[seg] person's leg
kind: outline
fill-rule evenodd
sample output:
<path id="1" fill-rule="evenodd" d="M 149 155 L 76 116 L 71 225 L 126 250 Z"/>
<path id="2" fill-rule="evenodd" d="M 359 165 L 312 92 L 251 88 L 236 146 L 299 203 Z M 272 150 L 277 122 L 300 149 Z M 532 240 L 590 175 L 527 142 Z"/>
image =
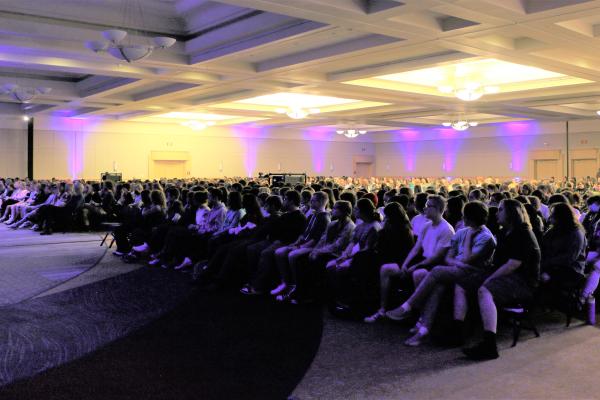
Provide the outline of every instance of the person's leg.
<path id="1" fill-rule="evenodd" d="M 486 286 L 481 286 L 478 291 L 478 302 L 480 309 L 481 316 L 483 324 L 484 331 L 493 332 L 495 335 L 497 327 L 497 309 L 493 297 L 491 293 Z"/>
<path id="2" fill-rule="evenodd" d="M 284 291 L 290 282 L 290 276 L 288 256 L 291 251 L 295 249 L 293 246 L 282 246 L 277 249 L 274 254 L 275 262 L 278 270 L 281 277 L 281 283 L 274 291 L 273 295 L 277 295 Z"/>
<path id="3" fill-rule="evenodd" d="M 468 304 L 467 300 L 466 291 L 459 285 L 454 285 L 454 308 L 453 315 L 455 321 L 464 321 L 468 310 Z"/>
<path id="4" fill-rule="evenodd" d="M 512 281 L 512 276 L 508 275 L 493 280 L 485 284 L 478 289 L 478 302 L 484 330 L 483 335 L 483 341 L 473 347 L 463 350 L 464 354 L 469 358 L 475 360 L 485 360 L 498 358 L 498 354 L 496 340 L 497 316 L 497 311 L 494 293 L 498 294 L 507 290 L 512 291 L 513 289 L 510 284 Z M 511 295 L 506 293 L 500 297 L 507 297 Z M 515 286 L 514 290 L 518 290 Z"/>
<path id="5" fill-rule="evenodd" d="M 292 251 L 288 254 L 288 260 L 290 268 L 290 275 L 289 280 L 292 285 L 296 285 L 298 278 L 298 272 L 299 260 L 307 258 L 313 248 L 300 248 Z"/>
<path id="6" fill-rule="evenodd" d="M 451 266 L 438 266 L 433 268 L 430 273 L 426 274 L 425 278 L 421 280 L 415 291 L 409 299 L 407 299 L 403 307 L 408 310 L 415 308 L 422 309 L 430 294 L 439 284 L 448 284 L 453 283 L 460 277 L 464 275 L 464 269 Z"/>
<path id="7" fill-rule="evenodd" d="M 411 346 L 418 346 L 424 342 L 428 337 L 432 327 L 440 304 L 445 290 L 447 286 L 444 284 L 435 284 L 430 290 L 429 294 L 422 308 L 421 316 L 418 323 L 417 323 L 415 335 L 406 340 L 404 344 Z"/>
<path id="8" fill-rule="evenodd" d="M 255 276 L 250 285 L 256 290 L 260 292 L 264 292 L 268 290 L 271 285 L 274 273 L 276 273 L 275 256 L 276 250 L 282 246 L 279 242 L 275 242 L 267 247 L 267 248 L 261 251 Z"/>
<path id="9" fill-rule="evenodd" d="M 413 270 L 412 277 L 415 288 L 419 286 L 420 282 L 429 274 L 429 271 L 421 268 L 414 271 Z"/>
<path id="10" fill-rule="evenodd" d="M 593 264 L 592 270 L 586 279 L 585 285 L 582 291 L 582 300 L 586 300 L 592 296 L 596 290 L 599 284 L 600 280 L 600 260 L 596 260 Z"/>
<path id="11" fill-rule="evenodd" d="M 380 299 L 381 311 L 385 311 L 388 302 L 390 281 L 394 277 L 400 276 L 403 273 L 397 263 L 391 263 L 382 265 L 380 269 Z"/>

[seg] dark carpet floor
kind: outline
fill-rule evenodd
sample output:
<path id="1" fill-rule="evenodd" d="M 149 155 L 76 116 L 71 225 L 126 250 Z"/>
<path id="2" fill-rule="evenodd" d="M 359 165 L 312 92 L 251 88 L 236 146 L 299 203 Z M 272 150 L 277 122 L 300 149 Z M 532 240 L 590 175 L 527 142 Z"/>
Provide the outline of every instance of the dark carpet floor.
<path id="1" fill-rule="evenodd" d="M 318 349 L 322 332 L 322 311 L 320 307 L 284 307 L 263 299 L 249 299 L 233 293 L 209 293 L 195 291 L 171 312 L 125 337 L 115 341 L 84 357 L 48 370 L 37 375 L 0 388 L 0 399 L 79 399 L 149 399 L 285 399 L 303 377 Z M 7 344 L 6 337 L 0 341 Z M 141 274 L 150 272 L 142 269 Z"/>

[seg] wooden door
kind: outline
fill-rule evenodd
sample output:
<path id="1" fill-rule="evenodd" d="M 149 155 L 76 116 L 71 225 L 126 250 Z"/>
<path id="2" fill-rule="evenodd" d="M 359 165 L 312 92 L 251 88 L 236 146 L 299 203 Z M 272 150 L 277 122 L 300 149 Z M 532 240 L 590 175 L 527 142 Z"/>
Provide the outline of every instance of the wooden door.
<path id="1" fill-rule="evenodd" d="M 540 179 L 548 179 L 552 177 L 559 178 L 561 174 L 558 168 L 558 160 L 535 160 L 534 178 L 539 180 Z"/>
<path id="2" fill-rule="evenodd" d="M 366 178 L 370 178 L 373 174 L 373 163 L 369 162 L 355 162 L 354 171 L 354 175 L 355 177 Z"/>
<path id="3" fill-rule="evenodd" d="M 185 161 L 181 160 L 154 160 L 153 177 L 154 179 L 165 178 L 186 178 L 185 169 Z"/>
<path id="4" fill-rule="evenodd" d="M 578 178 L 584 178 L 588 176 L 595 177 L 597 172 L 597 163 L 596 159 L 576 159 L 572 161 L 572 167 L 571 176 Z"/>

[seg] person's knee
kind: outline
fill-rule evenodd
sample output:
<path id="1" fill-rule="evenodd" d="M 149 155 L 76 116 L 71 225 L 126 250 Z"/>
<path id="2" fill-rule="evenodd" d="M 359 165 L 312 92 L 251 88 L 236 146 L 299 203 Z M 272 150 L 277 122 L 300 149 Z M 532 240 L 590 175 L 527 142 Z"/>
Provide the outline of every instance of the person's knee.
<path id="1" fill-rule="evenodd" d="M 491 296 L 491 293 L 489 289 L 484 285 L 482 285 L 478 290 L 478 297 L 480 298 L 484 297 Z"/>
<path id="2" fill-rule="evenodd" d="M 380 275 L 388 277 L 396 274 L 399 272 L 399 268 L 397 264 L 393 263 L 391 264 L 385 264 L 381 266 L 380 271 Z"/>
<path id="3" fill-rule="evenodd" d="M 281 247 L 275 250 L 275 255 L 279 257 L 283 257 L 287 255 L 286 254 L 288 249 L 287 247 Z"/>

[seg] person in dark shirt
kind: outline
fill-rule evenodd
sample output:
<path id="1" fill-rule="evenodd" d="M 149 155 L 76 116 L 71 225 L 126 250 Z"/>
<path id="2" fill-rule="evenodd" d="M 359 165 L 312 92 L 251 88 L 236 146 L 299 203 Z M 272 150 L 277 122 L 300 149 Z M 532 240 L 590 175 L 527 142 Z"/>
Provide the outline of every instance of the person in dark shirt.
<path id="1" fill-rule="evenodd" d="M 294 190 L 288 190 L 285 194 L 284 208 L 286 211 L 280 218 L 274 228 L 272 235 L 269 235 L 269 241 L 267 247 L 261 250 L 257 262 L 251 259 L 250 253 L 248 259 L 248 268 L 256 270 L 250 283 L 242 288 L 241 294 L 262 294 L 267 291 L 275 279 L 275 251 L 279 248 L 290 244 L 297 240 L 304 231 L 307 223 L 307 219 L 299 208 L 300 202 L 300 194 Z M 253 268 L 255 264 L 257 268 Z"/>
<path id="2" fill-rule="evenodd" d="M 281 277 L 281 284 L 270 292 L 279 301 L 287 300 L 295 290 L 296 286 L 296 278 L 293 274 L 298 259 L 309 254 L 318 242 L 325 231 L 331 219 L 330 214 L 326 209 L 329 202 L 329 195 L 322 191 L 313 194 L 310 201 L 310 205 L 312 212 L 308 220 L 307 226 L 303 233 L 295 242 L 290 245 L 278 248 L 275 252 L 275 257 L 278 270 Z"/>
<path id="3" fill-rule="evenodd" d="M 551 226 L 544 234 L 541 245 L 542 253 L 541 269 L 542 273 L 542 281 L 551 298 L 555 298 L 554 293 L 563 288 L 577 288 L 584 278 L 586 241 L 584 229 L 577 219 L 571 206 L 564 203 L 555 203 L 550 210 L 549 222 Z"/>
<path id="4" fill-rule="evenodd" d="M 498 221 L 502 228 L 498 236 L 498 243 L 493 263 L 495 270 L 483 283 L 478 292 L 478 301 L 484 329 L 484 337 L 482 342 L 473 347 L 462 350 L 467 357 L 474 360 L 498 359 L 496 341 L 497 315 L 497 307 L 505 305 L 530 302 L 533 296 L 534 288 L 538 286 L 540 275 L 540 261 L 541 255 L 539 246 L 531 228 L 527 212 L 523 204 L 513 198 L 501 201 L 498 212 Z"/>

